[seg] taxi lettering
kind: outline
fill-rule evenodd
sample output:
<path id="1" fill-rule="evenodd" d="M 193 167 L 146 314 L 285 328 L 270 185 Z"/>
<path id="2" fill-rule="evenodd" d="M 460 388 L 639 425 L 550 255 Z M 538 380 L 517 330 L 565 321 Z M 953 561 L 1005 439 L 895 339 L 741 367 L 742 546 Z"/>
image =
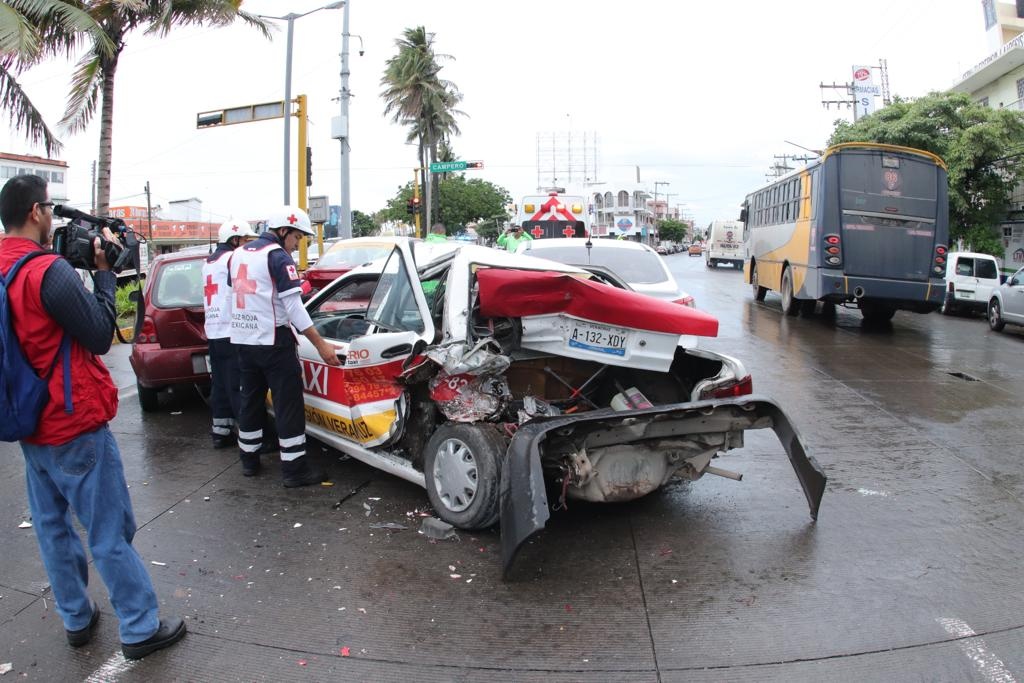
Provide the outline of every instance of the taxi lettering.
<path id="1" fill-rule="evenodd" d="M 302 364 L 303 372 L 303 385 L 306 392 L 313 393 L 323 397 L 327 399 L 328 387 L 328 374 L 326 365 L 311 363 L 303 360 Z"/>

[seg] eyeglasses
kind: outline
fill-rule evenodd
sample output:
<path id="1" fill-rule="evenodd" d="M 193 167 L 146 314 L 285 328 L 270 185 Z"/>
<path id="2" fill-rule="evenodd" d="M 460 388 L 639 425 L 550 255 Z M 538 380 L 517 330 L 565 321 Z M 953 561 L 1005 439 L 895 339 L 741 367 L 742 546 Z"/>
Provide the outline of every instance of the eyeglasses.
<path id="1" fill-rule="evenodd" d="M 48 207 L 52 209 L 52 207 L 56 204 L 53 202 L 40 202 L 36 204 L 41 207 L 47 208 Z"/>

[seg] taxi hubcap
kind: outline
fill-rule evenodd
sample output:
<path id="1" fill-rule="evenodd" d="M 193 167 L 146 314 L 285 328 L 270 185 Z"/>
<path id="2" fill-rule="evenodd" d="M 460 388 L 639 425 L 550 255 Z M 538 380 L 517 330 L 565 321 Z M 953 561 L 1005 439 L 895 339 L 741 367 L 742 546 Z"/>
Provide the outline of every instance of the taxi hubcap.
<path id="1" fill-rule="evenodd" d="M 459 439 L 448 439 L 440 445 L 434 459 L 433 470 L 433 478 L 438 496 L 447 509 L 454 512 L 464 511 L 471 505 L 478 487 L 477 465 L 471 449 Z"/>

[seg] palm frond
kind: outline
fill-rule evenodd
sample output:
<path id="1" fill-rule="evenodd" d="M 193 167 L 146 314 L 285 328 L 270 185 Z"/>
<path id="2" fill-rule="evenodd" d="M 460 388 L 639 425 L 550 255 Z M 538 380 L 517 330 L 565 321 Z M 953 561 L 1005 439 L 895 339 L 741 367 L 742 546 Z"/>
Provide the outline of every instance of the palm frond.
<path id="1" fill-rule="evenodd" d="M 5 2 L 0 4 L 0 54 L 7 56 L 14 56 L 22 62 L 31 62 L 37 57 L 39 50 L 39 43 L 38 34 L 34 29 L 27 16 L 12 5 Z"/>
<path id="2" fill-rule="evenodd" d="M 79 61 L 72 76 L 67 107 L 59 125 L 73 134 L 85 129 L 95 114 L 103 83 L 102 60 L 97 54 L 88 54 Z"/>
<path id="3" fill-rule="evenodd" d="M 12 123 L 14 128 L 24 132 L 28 140 L 33 144 L 42 144 L 47 156 L 52 156 L 62 148 L 62 144 L 46 124 L 41 114 L 31 101 L 7 66 L 6 59 L 0 66 L 0 109 L 10 113 Z"/>

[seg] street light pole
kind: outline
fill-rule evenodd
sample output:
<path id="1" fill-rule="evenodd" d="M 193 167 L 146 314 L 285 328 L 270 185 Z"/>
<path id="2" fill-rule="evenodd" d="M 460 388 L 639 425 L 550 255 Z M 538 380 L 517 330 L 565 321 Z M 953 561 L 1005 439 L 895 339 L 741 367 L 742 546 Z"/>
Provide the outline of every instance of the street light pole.
<path id="1" fill-rule="evenodd" d="M 285 205 L 290 204 L 290 145 L 291 109 L 291 81 L 294 23 L 295 20 L 324 9 L 338 9 L 345 6 L 345 18 L 347 27 L 347 2 L 339 1 L 300 14 L 292 13 L 282 16 L 259 15 L 260 19 L 281 20 L 287 21 L 285 92 L 283 107 L 284 129 L 284 187 L 283 196 Z M 300 152 L 305 155 L 305 148 Z"/>

